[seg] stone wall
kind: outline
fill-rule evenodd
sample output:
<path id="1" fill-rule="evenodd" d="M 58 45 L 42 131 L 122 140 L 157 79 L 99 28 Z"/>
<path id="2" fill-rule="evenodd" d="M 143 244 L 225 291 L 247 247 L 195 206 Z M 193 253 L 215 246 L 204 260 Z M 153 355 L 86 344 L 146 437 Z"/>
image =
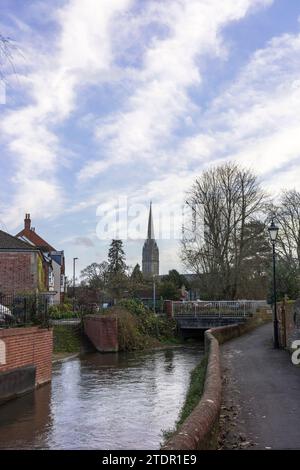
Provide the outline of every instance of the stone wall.
<path id="1" fill-rule="evenodd" d="M 85 333 L 96 349 L 100 352 L 117 352 L 119 348 L 118 339 L 118 322 L 116 316 L 94 315 L 87 315 L 84 319 L 84 329 Z"/>
<path id="2" fill-rule="evenodd" d="M 0 329 L 0 373 L 9 371 L 28 366 L 36 366 L 36 372 L 35 385 L 38 386 L 51 381 L 52 367 L 53 334 L 52 329 L 42 329 L 38 327 L 25 327 L 21 328 Z"/>
<path id="3" fill-rule="evenodd" d="M 35 386 L 36 367 L 32 365 L 33 366 L 28 366 L 20 367 L 0 373 L 0 405 L 13 398 L 15 398 L 34 390 Z"/>

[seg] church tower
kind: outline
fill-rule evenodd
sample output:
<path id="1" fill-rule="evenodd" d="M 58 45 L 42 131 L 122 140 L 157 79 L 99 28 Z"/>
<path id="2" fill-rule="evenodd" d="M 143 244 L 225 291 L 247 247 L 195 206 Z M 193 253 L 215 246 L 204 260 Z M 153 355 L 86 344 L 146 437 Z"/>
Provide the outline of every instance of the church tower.
<path id="1" fill-rule="evenodd" d="M 152 203 L 150 203 L 150 207 L 148 223 L 148 229 L 147 238 L 144 243 L 142 257 L 142 272 L 145 277 L 151 277 L 154 275 L 159 275 L 159 250 L 156 242 L 154 236 L 154 229 L 152 215 Z"/>

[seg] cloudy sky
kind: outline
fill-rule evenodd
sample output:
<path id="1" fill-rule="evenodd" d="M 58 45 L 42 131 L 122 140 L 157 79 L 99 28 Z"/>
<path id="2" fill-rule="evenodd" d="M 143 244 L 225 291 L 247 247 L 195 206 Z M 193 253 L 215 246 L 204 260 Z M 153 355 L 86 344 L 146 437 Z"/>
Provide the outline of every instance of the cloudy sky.
<path id="1" fill-rule="evenodd" d="M 300 188 L 300 0 L 147 0 L 0 0 L 0 33 L 14 39 L 14 69 L 1 57 L 1 65 L 6 79 L 6 100 L 1 99 L 0 139 L 1 143 L 0 228 L 16 233 L 22 226 L 25 212 L 30 212 L 35 229 L 56 248 L 66 250 L 67 272 L 71 273 L 72 256 L 77 256 L 79 270 L 94 261 L 106 259 L 108 240 L 103 240 L 103 221 L 115 219 L 114 206 L 121 204 L 121 216 L 128 209 L 139 239 L 125 241 L 128 265 L 141 261 L 142 239 L 145 235 L 148 203 L 152 199 L 157 233 L 159 224 L 158 215 L 175 212 L 175 225 L 180 219 L 180 208 L 185 192 L 203 169 L 230 159 L 255 170 L 266 188 L 275 194 L 282 188 Z M 162 273 L 178 265 L 178 241 L 159 240 Z"/>

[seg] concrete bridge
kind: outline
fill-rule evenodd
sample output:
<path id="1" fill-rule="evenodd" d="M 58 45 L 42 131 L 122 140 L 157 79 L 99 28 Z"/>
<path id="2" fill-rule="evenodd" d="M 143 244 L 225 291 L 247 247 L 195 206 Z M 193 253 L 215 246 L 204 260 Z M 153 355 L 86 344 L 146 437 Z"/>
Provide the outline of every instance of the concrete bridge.
<path id="1" fill-rule="evenodd" d="M 240 323 L 244 323 L 248 318 L 253 317 L 260 308 L 267 307 L 266 301 L 255 301 L 243 300 L 241 301 L 190 301 L 172 302 L 168 304 L 167 308 L 168 316 L 173 318 L 177 321 L 178 330 L 184 338 L 202 335 L 205 330 L 214 327 Z"/>

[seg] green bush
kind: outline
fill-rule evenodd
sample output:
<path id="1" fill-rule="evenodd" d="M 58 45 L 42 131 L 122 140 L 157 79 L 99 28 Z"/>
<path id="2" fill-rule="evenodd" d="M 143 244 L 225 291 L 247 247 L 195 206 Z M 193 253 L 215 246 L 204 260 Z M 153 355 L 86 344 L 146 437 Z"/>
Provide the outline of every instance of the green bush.
<path id="1" fill-rule="evenodd" d="M 119 302 L 119 305 L 125 308 L 131 313 L 138 316 L 147 314 L 148 309 L 147 309 L 141 301 L 134 299 L 124 299 Z"/>
<path id="2" fill-rule="evenodd" d="M 62 319 L 66 319 L 74 317 L 74 314 L 72 310 L 72 306 L 67 303 L 63 303 L 65 304 L 62 304 L 50 306 L 48 311 L 50 319 L 57 319 L 55 320 Z"/>
<path id="3" fill-rule="evenodd" d="M 175 337 L 176 331 L 176 323 L 174 320 L 170 320 L 166 318 L 162 318 L 153 313 L 149 308 L 144 306 L 144 304 L 140 301 L 132 299 L 125 299 L 118 304 L 125 308 L 132 314 L 136 317 L 137 321 L 137 326 L 138 330 L 141 334 L 145 336 L 149 336 L 158 340 L 165 340 L 170 339 Z"/>
<path id="4" fill-rule="evenodd" d="M 136 317 L 128 311 L 124 310 L 125 311 L 118 311 L 117 318 L 118 316 L 118 337 L 119 349 L 122 351 L 129 351 L 139 349 L 143 349 L 145 346 L 145 342 L 143 336 L 138 328 Z"/>

